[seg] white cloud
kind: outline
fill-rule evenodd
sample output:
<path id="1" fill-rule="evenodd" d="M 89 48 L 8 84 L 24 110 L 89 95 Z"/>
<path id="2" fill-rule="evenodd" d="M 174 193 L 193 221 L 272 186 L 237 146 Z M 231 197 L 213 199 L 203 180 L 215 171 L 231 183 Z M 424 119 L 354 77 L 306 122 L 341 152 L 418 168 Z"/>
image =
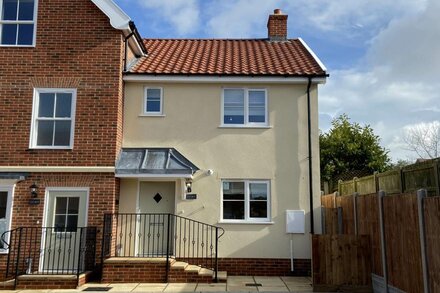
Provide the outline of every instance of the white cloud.
<path id="1" fill-rule="evenodd" d="M 440 28 L 437 20 L 440 9 L 440 1 L 430 0 L 422 11 L 418 10 L 412 14 L 407 14 L 394 20 L 376 36 L 372 40 L 364 65 L 348 70 L 339 70 L 330 71 L 331 76 L 328 82 L 321 90 L 320 111 L 324 113 L 347 113 L 353 121 L 370 124 L 382 138 L 383 145 L 391 150 L 391 155 L 394 159 L 407 157 L 411 155 L 405 150 L 402 138 L 407 127 L 421 122 L 430 122 L 438 120 L 438 102 L 440 98 L 440 85 L 437 81 L 440 71 Z M 325 129 L 329 125 L 320 125 Z"/>
<path id="2" fill-rule="evenodd" d="M 154 13 L 158 15 L 161 22 L 167 22 L 171 24 L 177 33 L 177 34 L 181 36 L 192 33 L 198 30 L 200 22 L 200 11 L 199 2 L 196 0 L 137 0 L 139 4 L 150 11 L 154 9 Z"/>

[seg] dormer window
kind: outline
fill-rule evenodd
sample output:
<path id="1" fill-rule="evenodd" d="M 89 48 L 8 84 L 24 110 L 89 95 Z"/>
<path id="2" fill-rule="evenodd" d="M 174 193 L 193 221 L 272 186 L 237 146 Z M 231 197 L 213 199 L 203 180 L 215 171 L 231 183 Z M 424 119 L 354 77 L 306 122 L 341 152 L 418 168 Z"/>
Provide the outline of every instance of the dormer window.
<path id="1" fill-rule="evenodd" d="M 36 16 L 36 4 L 37 0 L 0 0 L 0 41 L 1 41 L 0 45 L 5 46 L 35 46 Z"/>

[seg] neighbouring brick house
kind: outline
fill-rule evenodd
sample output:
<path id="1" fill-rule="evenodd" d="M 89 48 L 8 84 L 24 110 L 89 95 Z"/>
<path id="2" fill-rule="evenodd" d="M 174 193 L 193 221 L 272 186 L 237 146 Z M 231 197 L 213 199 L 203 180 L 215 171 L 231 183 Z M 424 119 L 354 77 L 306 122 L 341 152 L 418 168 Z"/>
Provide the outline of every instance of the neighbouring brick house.
<path id="1" fill-rule="evenodd" d="M 33 230 L 22 231 L 22 240 L 37 243 L 33 252 L 22 258 L 23 264 L 32 271 L 40 269 L 57 270 L 55 251 L 61 246 L 48 243 L 57 239 L 61 241 L 62 237 L 52 239 L 49 234 L 61 233 L 74 225 L 80 227 L 101 227 L 104 212 L 114 212 L 119 192 L 119 180 L 114 175 L 114 164 L 122 143 L 123 66 L 134 58 L 144 55 L 146 51 L 133 23 L 111 0 L 0 0 L 0 213 L 0 233 L 22 227 L 39 227 L 39 231 Z M 3 242 L 0 248 L 0 278 L 5 278 L 8 256 L 14 257 L 13 251 L 8 255 L 9 249 Z M 18 231 L 4 234 L 5 242 L 19 241 Z M 94 230 L 82 231 L 89 237 L 94 237 Z M 98 233 L 96 249 L 99 255 L 100 242 Z M 76 269 L 73 263 L 63 269 Z M 10 266 L 8 271 L 15 272 L 15 267 Z M 55 227 L 51 231 L 40 227 Z"/>
<path id="2" fill-rule="evenodd" d="M 86 271 L 101 273 L 103 282 L 184 282 L 188 281 L 211 282 L 218 268 L 234 275 L 270 275 L 309 274 L 311 269 L 309 232 L 320 231 L 320 215 L 312 212 L 319 207 L 319 173 L 317 87 L 326 81 L 326 69 L 302 39 L 287 39 L 287 16 L 277 9 L 268 19 L 268 38 L 245 40 L 142 40 L 130 18 L 110 0 L 0 0 L 0 61 L 2 65 L 0 88 L 0 231 L 4 234 L 0 246 L 0 278 L 18 280 L 18 287 L 47 288 L 74 287 L 86 281 Z M 286 234 L 286 223 L 293 216 L 298 226 Z M 55 277 L 67 274 L 71 279 Z"/>

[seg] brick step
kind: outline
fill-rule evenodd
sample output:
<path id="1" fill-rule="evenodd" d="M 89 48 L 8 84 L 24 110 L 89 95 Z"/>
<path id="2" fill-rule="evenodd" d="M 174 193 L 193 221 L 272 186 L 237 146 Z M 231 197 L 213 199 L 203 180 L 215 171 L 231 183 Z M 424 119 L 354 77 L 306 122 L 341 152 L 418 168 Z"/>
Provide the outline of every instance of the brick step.
<path id="1" fill-rule="evenodd" d="M 166 258 L 120 258 L 116 257 L 104 260 L 104 266 L 102 282 L 107 283 L 131 283 L 135 282 L 150 283 L 157 283 L 166 282 Z M 200 267 L 202 266 L 189 264 L 186 262 L 168 259 L 170 268 L 168 276 L 168 282 L 173 283 L 187 283 L 191 282 L 204 283 L 211 283 L 215 282 L 214 277 L 214 271 Z M 226 272 L 219 272 L 218 280 L 225 283 L 227 276 Z"/>
<path id="2" fill-rule="evenodd" d="M 171 264 L 171 268 L 169 278 L 169 282 L 191 282 L 208 283 L 212 283 L 215 277 L 215 273 L 213 270 L 207 269 L 197 265 L 192 265 L 182 261 L 176 261 Z M 217 277 L 219 282 L 226 282 L 227 276 L 227 272 L 223 271 L 218 273 Z M 185 281 L 185 279 L 189 280 L 191 281 Z"/>

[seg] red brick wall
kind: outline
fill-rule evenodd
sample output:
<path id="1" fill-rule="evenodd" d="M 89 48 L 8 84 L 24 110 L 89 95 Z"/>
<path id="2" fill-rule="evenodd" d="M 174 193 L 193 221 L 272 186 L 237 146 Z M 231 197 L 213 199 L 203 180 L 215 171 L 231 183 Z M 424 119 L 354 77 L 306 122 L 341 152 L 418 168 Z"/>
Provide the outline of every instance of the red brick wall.
<path id="1" fill-rule="evenodd" d="M 291 263 L 290 259 L 275 259 L 253 258 L 220 258 L 218 264 L 220 271 L 227 271 L 228 276 L 240 275 L 255 276 L 311 276 L 311 259 L 294 259 L 294 272 L 291 271 Z"/>
<path id="2" fill-rule="evenodd" d="M 0 126 L 0 166 L 38 165 L 77 166 L 113 166 L 121 143 L 122 133 L 122 59 L 124 47 L 121 32 L 112 28 L 106 15 L 89 0 L 40 0 L 38 10 L 36 48 L 0 47 L 1 76 L 0 81 Z M 37 87 L 55 88 L 60 87 L 77 88 L 74 146 L 73 150 L 29 150 L 30 130 L 32 110 L 33 89 Z"/>

